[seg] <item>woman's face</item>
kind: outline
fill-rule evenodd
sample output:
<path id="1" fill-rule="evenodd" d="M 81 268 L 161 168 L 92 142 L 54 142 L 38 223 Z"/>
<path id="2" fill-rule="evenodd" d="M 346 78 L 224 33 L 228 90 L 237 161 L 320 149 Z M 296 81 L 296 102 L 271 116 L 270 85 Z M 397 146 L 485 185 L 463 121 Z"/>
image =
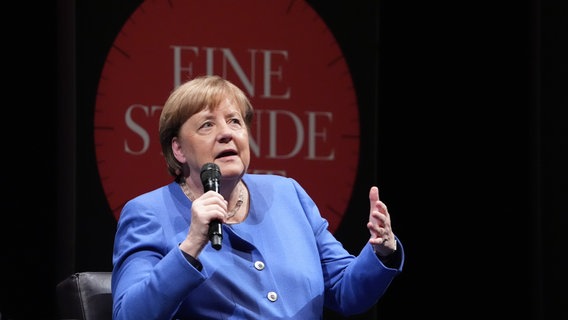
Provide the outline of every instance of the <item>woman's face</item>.
<path id="1" fill-rule="evenodd" d="M 172 146 L 177 159 L 182 163 L 187 162 L 192 173 L 199 172 L 205 163 L 213 162 L 220 166 L 222 178 L 235 177 L 239 178 L 247 171 L 250 161 L 250 154 L 248 130 L 238 105 L 233 100 L 225 99 L 213 110 L 207 108 L 189 118 L 180 129 L 179 136 L 173 139 Z"/>

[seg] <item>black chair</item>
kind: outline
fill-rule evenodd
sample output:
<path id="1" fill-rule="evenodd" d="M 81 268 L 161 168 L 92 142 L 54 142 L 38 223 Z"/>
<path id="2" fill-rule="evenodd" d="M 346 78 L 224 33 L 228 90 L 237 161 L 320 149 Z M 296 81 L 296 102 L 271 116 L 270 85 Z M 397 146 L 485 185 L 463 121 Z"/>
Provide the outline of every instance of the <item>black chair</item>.
<path id="1" fill-rule="evenodd" d="M 112 320 L 111 272 L 82 272 L 75 273 L 57 284 L 56 288 L 57 302 L 57 309 L 58 319 L 97 320 Z"/>

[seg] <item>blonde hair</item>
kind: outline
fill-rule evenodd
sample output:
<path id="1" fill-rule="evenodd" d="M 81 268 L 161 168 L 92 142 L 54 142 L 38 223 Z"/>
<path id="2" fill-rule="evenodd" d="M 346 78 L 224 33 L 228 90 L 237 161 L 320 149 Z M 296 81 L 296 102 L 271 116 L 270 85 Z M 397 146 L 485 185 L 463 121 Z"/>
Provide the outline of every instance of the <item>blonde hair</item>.
<path id="1" fill-rule="evenodd" d="M 161 148 L 167 164 L 168 171 L 174 178 L 177 182 L 181 182 L 183 178 L 182 164 L 175 158 L 172 148 L 172 139 L 177 136 L 182 125 L 193 115 L 207 108 L 214 109 L 220 104 L 223 99 L 228 98 L 233 99 L 241 109 L 241 113 L 248 129 L 250 130 L 250 125 L 252 121 L 254 110 L 248 98 L 241 89 L 229 81 L 219 76 L 213 75 L 197 77 L 184 83 L 173 91 L 166 101 L 162 110 L 159 122 L 159 133 Z"/>

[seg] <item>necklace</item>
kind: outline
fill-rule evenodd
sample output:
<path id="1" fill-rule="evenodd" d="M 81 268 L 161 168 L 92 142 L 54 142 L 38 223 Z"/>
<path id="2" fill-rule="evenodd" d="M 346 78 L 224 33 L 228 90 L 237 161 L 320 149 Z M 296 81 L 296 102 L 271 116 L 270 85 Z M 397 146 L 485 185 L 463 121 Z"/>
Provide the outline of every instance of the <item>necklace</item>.
<path id="1" fill-rule="evenodd" d="M 227 219 L 229 219 L 233 217 L 239 210 L 244 202 L 244 194 L 243 189 L 241 184 L 239 183 L 238 188 L 239 186 L 239 194 L 238 199 L 235 205 L 225 217 Z M 182 189 L 182 190 L 188 199 L 193 202 L 196 198 L 189 188 L 189 187 L 185 182 L 181 182 L 180 185 Z"/>

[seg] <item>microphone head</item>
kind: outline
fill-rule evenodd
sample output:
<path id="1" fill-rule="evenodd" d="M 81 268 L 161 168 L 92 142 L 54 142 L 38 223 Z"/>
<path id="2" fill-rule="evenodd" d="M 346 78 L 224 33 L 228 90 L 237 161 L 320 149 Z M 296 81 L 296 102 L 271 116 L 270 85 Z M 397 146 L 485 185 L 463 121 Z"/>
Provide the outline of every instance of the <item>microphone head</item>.
<path id="1" fill-rule="evenodd" d="M 201 167 L 201 182 L 206 185 L 207 181 L 215 180 L 219 180 L 220 177 L 221 179 L 221 169 L 219 169 L 219 166 L 212 162 L 208 162 Z"/>

